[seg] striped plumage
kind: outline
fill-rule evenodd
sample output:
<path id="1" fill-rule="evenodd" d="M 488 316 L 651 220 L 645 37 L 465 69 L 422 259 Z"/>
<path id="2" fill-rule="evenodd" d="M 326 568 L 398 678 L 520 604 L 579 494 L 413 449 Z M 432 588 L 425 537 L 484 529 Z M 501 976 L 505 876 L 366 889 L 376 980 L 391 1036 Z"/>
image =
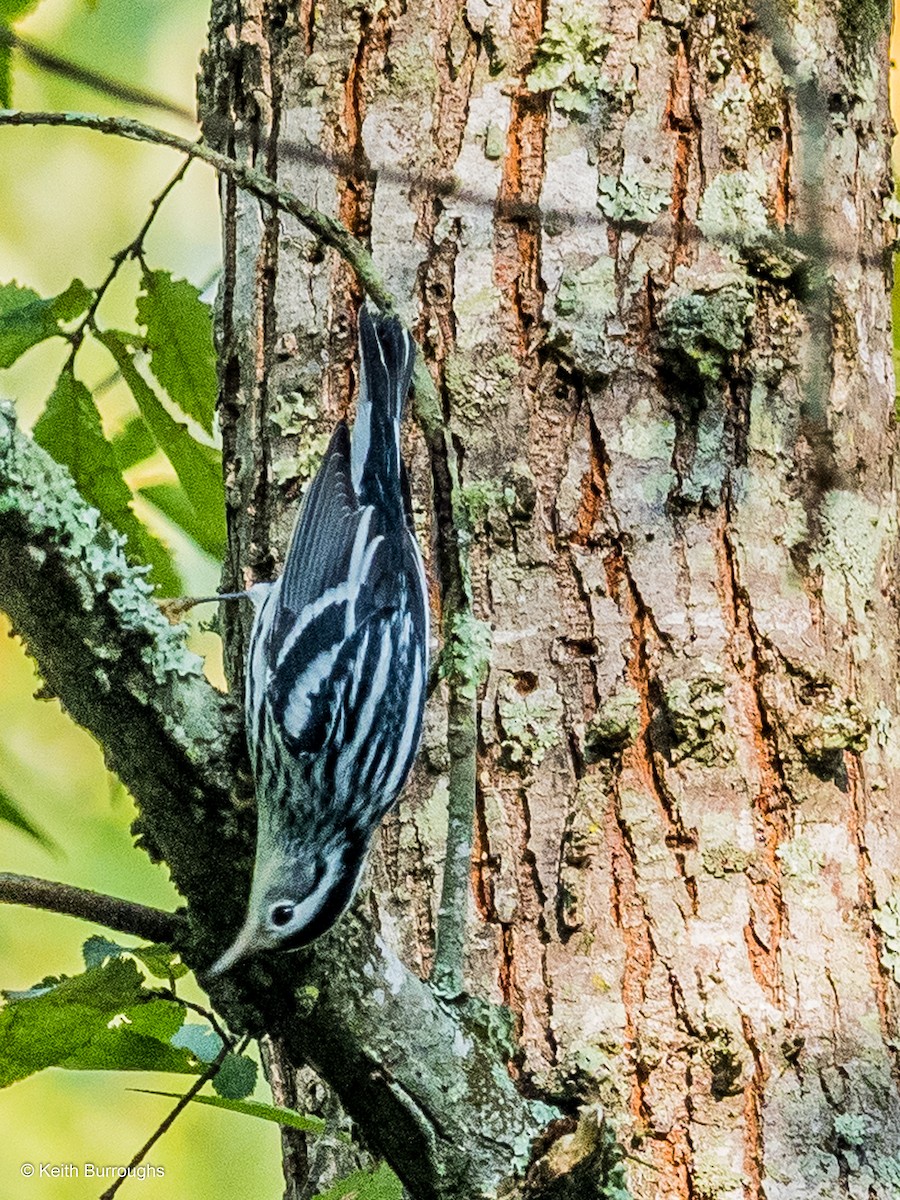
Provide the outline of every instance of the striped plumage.
<path id="1" fill-rule="evenodd" d="M 421 730 L 427 675 L 428 611 L 424 569 L 413 531 L 407 480 L 400 453 L 400 423 L 414 361 L 414 343 L 396 318 L 373 316 L 363 306 L 359 320 L 361 375 L 354 433 L 340 421 L 301 506 L 282 575 L 276 583 L 250 589 L 257 609 L 248 651 L 245 714 L 258 803 L 257 853 L 246 922 L 233 945 L 211 969 L 216 975 L 247 954 L 264 949 L 288 949 L 306 944 L 328 929 L 352 900 L 373 832 L 397 798 L 415 757 Z"/>

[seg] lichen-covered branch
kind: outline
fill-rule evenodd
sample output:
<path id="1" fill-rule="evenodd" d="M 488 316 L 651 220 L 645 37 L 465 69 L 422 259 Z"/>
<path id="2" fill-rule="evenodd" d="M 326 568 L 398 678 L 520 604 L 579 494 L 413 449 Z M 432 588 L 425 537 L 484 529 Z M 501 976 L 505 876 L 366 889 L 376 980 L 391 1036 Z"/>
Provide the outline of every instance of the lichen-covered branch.
<path id="1" fill-rule="evenodd" d="M 79 918 L 118 932 L 160 943 L 171 941 L 177 934 L 181 922 L 176 914 L 116 897 L 101 894 L 84 888 L 22 875 L 0 872 L 0 903 L 18 904 Z"/>
<path id="2" fill-rule="evenodd" d="M 109 764 L 130 788 L 138 804 L 140 837 L 153 858 L 163 858 L 188 905 L 188 927 L 175 940 L 187 961 L 198 967 L 210 961 L 239 917 L 252 851 L 252 808 L 240 786 L 237 808 L 231 798 L 245 752 L 228 702 L 204 682 L 198 660 L 184 648 L 182 632 L 169 626 L 153 603 L 142 573 L 126 561 L 121 541 L 79 497 L 67 473 L 17 429 L 9 405 L 0 408 L 0 602 L 37 661 L 49 691 L 59 696 L 73 717 L 99 739 Z M 219 982 L 212 997 L 232 1028 L 251 1027 L 281 1037 L 294 1063 L 311 1062 L 358 1120 L 372 1146 L 383 1152 L 419 1200 L 453 1200 L 489 1194 L 526 1168 L 533 1139 L 555 1113 L 520 1096 L 505 1070 L 509 1052 L 491 1039 L 477 1009 L 445 1005 L 359 922 L 349 917 L 304 959 L 294 956 L 257 960 L 243 973 Z"/>

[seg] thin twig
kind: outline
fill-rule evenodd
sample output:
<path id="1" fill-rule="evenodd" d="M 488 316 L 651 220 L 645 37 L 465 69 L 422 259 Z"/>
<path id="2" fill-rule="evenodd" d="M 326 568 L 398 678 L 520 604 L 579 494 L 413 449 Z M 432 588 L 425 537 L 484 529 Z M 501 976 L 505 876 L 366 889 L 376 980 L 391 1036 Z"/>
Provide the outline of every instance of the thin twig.
<path id="1" fill-rule="evenodd" d="M 197 1003 L 188 1000 L 176 993 L 175 987 L 152 989 L 154 995 L 160 998 L 176 1002 L 204 1017 L 222 1041 L 231 1047 L 235 1045 L 235 1038 L 227 1032 L 218 1020 L 214 1012 Z"/>
<path id="2" fill-rule="evenodd" d="M 0 23 L 0 45 L 17 50 L 29 61 L 36 66 L 118 100 L 167 113 L 195 124 L 195 113 L 164 98 L 77 64 L 66 58 L 47 50 L 20 36 L 7 26 Z"/>
<path id="3" fill-rule="evenodd" d="M 109 929 L 154 942 L 171 943 L 181 928 L 181 918 L 176 914 L 74 886 L 23 875 L 0 873 L 0 902 L 24 905 L 74 917 L 104 926 Z"/>
<path id="4" fill-rule="evenodd" d="M 146 1142 L 132 1159 L 127 1168 L 128 1173 L 137 1168 L 156 1143 L 171 1126 L 184 1109 L 208 1081 L 215 1077 L 226 1056 L 232 1052 L 228 1042 L 224 1043 L 217 1056 L 195 1083 L 180 1099 Z M 111 1200 L 130 1174 L 125 1174 L 118 1177 L 110 1187 L 100 1195 L 99 1200 Z M 248 1040 L 246 1037 L 241 1045 L 245 1046 Z"/>
<path id="5" fill-rule="evenodd" d="M 74 330 L 68 335 L 72 345 L 72 349 L 69 361 L 70 367 L 83 340 L 86 329 L 94 324 L 97 311 L 106 293 L 123 265 L 127 260 L 141 257 L 146 237 L 164 201 L 186 173 L 193 160 L 188 155 L 178 170 L 151 204 L 146 218 L 136 237 L 125 247 L 120 250 L 113 256 L 111 268 L 105 278 L 96 290 L 93 300 Z"/>
<path id="6" fill-rule="evenodd" d="M 306 205 L 298 197 L 263 174 L 214 150 L 201 141 L 192 141 L 133 119 L 72 112 L 26 112 L 18 110 L 0 110 L 0 126 L 44 126 L 86 129 L 139 142 L 161 145 L 206 162 L 238 186 L 274 208 L 289 213 L 326 244 L 336 250 L 353 268 L 366 292 L 379 308 L 390 312 L 394 307 L 394 298 L 383 283 L 367 249 L 340 221 Z"/>

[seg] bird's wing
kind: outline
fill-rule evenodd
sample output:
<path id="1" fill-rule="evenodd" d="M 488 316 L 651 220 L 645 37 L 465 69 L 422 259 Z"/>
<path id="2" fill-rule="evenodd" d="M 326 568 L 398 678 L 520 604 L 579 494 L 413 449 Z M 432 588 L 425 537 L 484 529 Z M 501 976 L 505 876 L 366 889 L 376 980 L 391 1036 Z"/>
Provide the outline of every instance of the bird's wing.
<path id="1" fill-rule="evenodd" d="M 385 536 L 385 517 L 378 507 L 358 503 L 350 476 L 349 437 L 343 422 L 337 428 L 319 470 L 303 502 L 269 620 L 269 634 L 266 647 L 267 699 L 277 727 L 284 731 L 286 745 L 295 755 L 317 753 L 333 735 L 338 713 L 348 699 L 355 674 L 371 670 L 371 626 L 389 618 L 403 584 L 391 539 Z"/>

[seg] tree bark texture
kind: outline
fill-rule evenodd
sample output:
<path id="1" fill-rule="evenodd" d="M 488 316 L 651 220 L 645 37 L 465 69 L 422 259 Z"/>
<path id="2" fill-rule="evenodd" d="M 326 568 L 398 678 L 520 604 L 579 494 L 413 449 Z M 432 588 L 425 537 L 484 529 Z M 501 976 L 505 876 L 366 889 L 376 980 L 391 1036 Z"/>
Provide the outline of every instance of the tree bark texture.
<path id="1" fill-rule="evenodd" d="M 328 0 L 215 0 L 200 100 L 211 142 L 268 173 L 367 242 L 436 379 L 458 464 L 467 526 L 453 528 L 444 470 L 410 422 L 406 442 L 436 614 L 446 591 L 441 547 L 464 538 L 471 554 L 475 617 L 491 628 L 490 666 L 478 696 L 477 798 L 464 969 L 466 988 L 516 1014 L 514 1076 L 526 1094 L 570 1106 L 599 1100 L 618 1121 L 635 1198 L 895 1196 L 900 1180 L 897 1034 L 900 933 L 895 461 L 886 199 L 891 193 L 884 31 L 867 7 L 801 5 L 789 20 L 801 62 L 787 80 L 765 29 L 744 6 L 657 0 L 582 6 L 525 0 L 351 3 Z M 335 421 L 352 403 L 357 285 L 347 267 L 303 229 L 223 184 L 225 270 L 218 315 L 231 549 L 227 585 L 277 572 L 300 492 Z M 425 977 L 432 966 L 446 832 L 447 696 L 438 688 L 430 704 L 421 759 L 400 810 L 386 822 L 364 904 L 404 962 Z M 776 235 L 793 225 L 828 249 L 812 266 Z M 795 101 L 810 78 L 817 88 L 819 131 Z M 241 630 L 228 640 L 232 677 L 240 686 Z"/>

